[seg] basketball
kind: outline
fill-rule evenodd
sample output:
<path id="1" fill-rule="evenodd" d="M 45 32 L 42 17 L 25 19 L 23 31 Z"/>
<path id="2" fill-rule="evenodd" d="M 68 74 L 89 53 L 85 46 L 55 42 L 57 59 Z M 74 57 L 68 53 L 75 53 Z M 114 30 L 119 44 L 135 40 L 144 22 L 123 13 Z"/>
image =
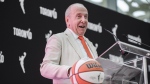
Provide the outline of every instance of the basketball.
<path id="1" fill-rule="evenodd" d="M 98 84 L 102 83 L 104 79 L 104 73 L 103 69 L 100 64 L 100 63 L 95 60 L 96 59 L 85 58 L 83 59 L 81 59 L 75 63 L 72 67 L 70 71 L 70 79 L 72 83 L 73 84 L 94 84 L 92 83 L 96 84 L 94 83 Z"/>

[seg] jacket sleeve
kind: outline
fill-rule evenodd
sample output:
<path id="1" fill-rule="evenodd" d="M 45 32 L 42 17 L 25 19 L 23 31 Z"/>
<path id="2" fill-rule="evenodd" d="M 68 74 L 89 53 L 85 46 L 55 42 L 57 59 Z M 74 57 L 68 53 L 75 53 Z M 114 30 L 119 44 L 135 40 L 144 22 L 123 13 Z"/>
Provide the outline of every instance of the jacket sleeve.
<path id="1" fill-rule="evenodd" d="M 67 73 L 68 75 L 68 70 L 70 67 L 71 66 L 63 65 L 59 65 L 62 54 L 61 55 L 62 51 L 61 52 L 62 48 L 61 50 L 62 47 L 61 40 L 58 36 L 57 38 L 57 35 L 52 35 L 47 42 L 45 49 L 45 55 L 43 59 L 43 62 L 41 63 L 40 70 L 41 75 L 46 78 L 51 79 L 63 79 L 68 78 Z"/>

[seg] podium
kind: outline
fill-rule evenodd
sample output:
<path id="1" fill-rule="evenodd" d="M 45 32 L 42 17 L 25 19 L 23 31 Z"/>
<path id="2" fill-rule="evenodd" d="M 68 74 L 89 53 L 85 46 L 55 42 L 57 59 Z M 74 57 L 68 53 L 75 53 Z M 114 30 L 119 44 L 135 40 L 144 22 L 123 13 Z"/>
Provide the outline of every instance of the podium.
<path id="1" fill-rule="evenodd" d="M 148 84 L 147 66 L 147 59 L 150 59 L 150 51 L 133 45 L 125 43 L 125 42 L 118 41 L 111 46 L 105 51 L 97 58 L 96 59 L 102 66 L 104 70 L 105 76 L 104 84 Z"/>

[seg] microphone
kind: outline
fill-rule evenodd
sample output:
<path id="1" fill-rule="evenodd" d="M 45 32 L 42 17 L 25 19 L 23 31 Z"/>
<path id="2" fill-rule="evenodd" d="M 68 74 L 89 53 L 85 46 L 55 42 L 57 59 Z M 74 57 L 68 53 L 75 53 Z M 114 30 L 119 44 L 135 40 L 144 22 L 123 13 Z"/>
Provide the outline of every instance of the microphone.
<path id="1" fill-rule="evenodd" d="M 119 38 L 110 31 L 104 28 L 102 28 L 110 34 L 112 35 L 117 39 L 115 40 L 116 42 L 120 41 Z M 127 56 L 129 53 L 121 49 L 121 46 L 118 44 L 120 48 L 120 51 L 123 56 Z"/>
<path id="2" fill-rule="evenodd" d="M 103 29 L 115 37 L 117 39 L 114 41 L 118 42 L 116 41 L 120 41 L 116 35 L 115 35 L 110 31 L 104 28 Z"/>
<path id="3" fill-rule="evenodd" d="M 141 44 L 145 46 L 150 48 L 150 46 L 146 44 L 135 40 L 130 38 L 125 34 L 122 34 L 123 36 L 124 37 L 131 40 Z"/>

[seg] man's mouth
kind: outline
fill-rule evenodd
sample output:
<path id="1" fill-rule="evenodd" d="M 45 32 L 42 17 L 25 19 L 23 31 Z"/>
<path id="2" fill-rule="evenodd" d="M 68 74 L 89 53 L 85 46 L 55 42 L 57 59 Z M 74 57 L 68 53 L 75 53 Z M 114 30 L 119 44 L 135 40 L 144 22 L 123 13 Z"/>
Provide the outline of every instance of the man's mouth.
<path id="1" fill-rule="evenodd" d="M 85 28 L 85 26 L 78 26 L 81 28 Z"/>

